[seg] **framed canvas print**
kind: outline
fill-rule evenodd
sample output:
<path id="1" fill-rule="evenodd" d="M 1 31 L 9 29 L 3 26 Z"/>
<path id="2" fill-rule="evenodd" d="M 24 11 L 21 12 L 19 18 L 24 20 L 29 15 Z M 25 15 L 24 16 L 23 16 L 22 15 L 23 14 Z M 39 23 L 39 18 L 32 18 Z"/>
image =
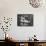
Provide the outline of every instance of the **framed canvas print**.
<path id="1" fill-rule="evenodd" d="M 33 14 L 17 14 L 17 25 L 20 26 L 33 26 Z"/>

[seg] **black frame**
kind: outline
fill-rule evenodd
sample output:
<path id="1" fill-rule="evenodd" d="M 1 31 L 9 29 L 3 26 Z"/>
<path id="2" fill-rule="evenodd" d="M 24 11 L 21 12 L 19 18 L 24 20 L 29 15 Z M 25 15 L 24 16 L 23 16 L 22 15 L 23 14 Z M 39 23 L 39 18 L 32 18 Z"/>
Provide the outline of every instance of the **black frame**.
<path id="1" fill-rule="evenodd" d="M 33 14 L 17 14 L 17 26 L 33 26 Z"/>

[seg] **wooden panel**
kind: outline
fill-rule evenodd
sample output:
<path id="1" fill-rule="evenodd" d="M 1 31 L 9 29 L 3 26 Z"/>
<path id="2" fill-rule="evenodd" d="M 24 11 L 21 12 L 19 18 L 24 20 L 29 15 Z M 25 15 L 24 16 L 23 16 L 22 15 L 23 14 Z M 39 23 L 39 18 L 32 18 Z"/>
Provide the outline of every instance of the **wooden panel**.
<path id="1" fill-rule="evenodd" d="M 38 46 L 38 43 L 34 43 L 34 46 Z"/>
<path id="2" fill-rule="evenodd" d="M 39 43 L 38 46 L 46 46 L 46 43 Z"/>
<path id="3" fill-rule="evenodd" d="M 28 43 L 24 43 L 24 46 L 28 46 Z"/>
<path id="4" fill-rule="evenodd" d="M 39 43 L 38 46 L 43 46 L 43 43 Z"/>
<path id="5" fill-rule="evenodd" d="M 16 43 L 16 46 L 20 46 L 20 44 L 18 43 Z"/>
<path id="6" fill-rule="evenodd" d="M 43 43 L 43 46 L 46 46 L 46 43 Z"/>

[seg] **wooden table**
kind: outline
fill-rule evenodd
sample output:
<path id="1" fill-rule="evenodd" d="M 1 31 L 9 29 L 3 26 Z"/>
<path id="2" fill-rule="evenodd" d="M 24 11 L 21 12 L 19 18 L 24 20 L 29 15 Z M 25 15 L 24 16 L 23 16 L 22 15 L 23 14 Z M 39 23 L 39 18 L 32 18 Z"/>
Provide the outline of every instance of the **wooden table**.
<path id="1" fill-rule="evenodd" d="M 20 46 L 20 44 L 25 44 L 23 46 L 43 46 L 44 44 L 46 44 L 46 40 L 39 40 L 39 41 L 29 41 L 29 40 L 17 40 L 17 41 L 14 41 L 16 43 L 16 46 Z M 45 46 L 46 46 L 46 45 Z"/>
<path id="2" fill-rule="evenodd" d="M 46 46 L 46 40 L 43 40 L 35 41 L 23 40 L 9 40 L 9 42 L 8 40 L 9 44 L 13 44 L 17 46 L 41 46 L 39 45 L 43 46 Z"/>

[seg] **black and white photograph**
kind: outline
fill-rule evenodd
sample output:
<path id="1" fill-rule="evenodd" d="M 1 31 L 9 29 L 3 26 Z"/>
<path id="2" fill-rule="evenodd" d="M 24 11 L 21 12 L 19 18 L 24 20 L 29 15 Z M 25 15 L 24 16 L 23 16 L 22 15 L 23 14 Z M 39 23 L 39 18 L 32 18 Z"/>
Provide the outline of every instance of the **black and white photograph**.
<path id="1" fill-rule="evenodd" d="M 20 26 L 33 26 L 33 14 L 17 14 L 17 25 Z"/>

